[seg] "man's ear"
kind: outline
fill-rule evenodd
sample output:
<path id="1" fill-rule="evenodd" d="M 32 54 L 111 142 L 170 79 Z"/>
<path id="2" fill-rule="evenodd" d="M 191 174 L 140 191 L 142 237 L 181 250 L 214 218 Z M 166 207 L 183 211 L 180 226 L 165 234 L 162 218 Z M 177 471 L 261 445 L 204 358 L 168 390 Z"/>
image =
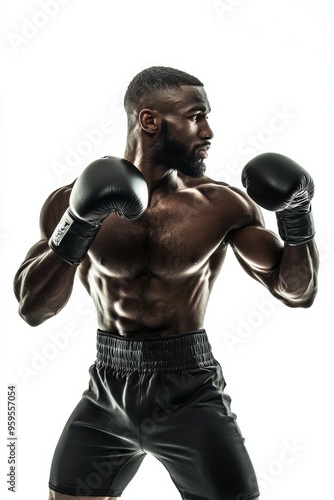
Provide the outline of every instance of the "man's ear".
<path id="1" fill-rule="evenodd" d="M 140 110 L 139 117 L 139 121 L 141 128 L 145 131 L 150 134 L 154 134 L 158 132 L 160 128 L 161 123 L 161 119 L 157 111 L 152 110 L 147 108 Z"/>

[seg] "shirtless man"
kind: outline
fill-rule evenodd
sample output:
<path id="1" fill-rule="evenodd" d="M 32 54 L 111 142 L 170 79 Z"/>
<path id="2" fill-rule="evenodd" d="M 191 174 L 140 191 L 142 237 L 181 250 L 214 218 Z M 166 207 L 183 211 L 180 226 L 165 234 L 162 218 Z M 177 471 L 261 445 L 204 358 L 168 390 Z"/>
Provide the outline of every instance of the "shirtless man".
<path id="1" fill-rule="evenodd" d="M 41 239 L 29 251 L 15 278 L 15 290 L 22 318 L 34 327 L 60 312 L 70 297 L 76 273 L 93 299 L 97 313 L 97 359 L 90 369 L 90 383 L 67 423 L 56 447 L 50 474 L 50 500 L 94 498 L 114 499 L 119 496 L 136 472 L 146 453 L 152 453 L 166 468 L 184 500 L 251 500 L 259 496 L 255 474 L 227 394 L 220 365 L 213 356 L 204 326 L 205 311 L 212 287 L 219 273 L 229 244 L 246 272 L 261 283 L 279 300 L 291 307 L 310 307 L 316 294 L 318 261 L 310 201 L 313 195 L 313 181 L 304 169 L 286 157 L 271 153 L 261 155 L 250 161 L 243 171 L 242 180 L 249 193 L 205 177 L 205 162 L 213 133 L 208 122 L 210 107 L 202 82 L 191 75 L 171 68 L 155 67 L 143 71 L 132 80 L 125 95 L 125 107 L 128 118 L 128 135 L 124 159 L 105 157 L 91 163 L 73 184 L 59 189 L 49 196 L 41 211 Z M 276 212 L 280 237 L 265 229 L 258 204 Z"/>

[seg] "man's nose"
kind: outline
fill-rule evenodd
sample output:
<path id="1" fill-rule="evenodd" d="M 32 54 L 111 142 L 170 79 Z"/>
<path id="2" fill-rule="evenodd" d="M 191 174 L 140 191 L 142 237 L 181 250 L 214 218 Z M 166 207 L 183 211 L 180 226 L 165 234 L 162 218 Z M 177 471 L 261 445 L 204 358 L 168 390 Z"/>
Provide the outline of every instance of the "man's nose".
<path id="1" fill-rule="evenodd" d="M 211 128 L 208 123 L 207 121 L 204 127 L 203 125 L 203 129 L 200 131 L 200 135 L 201 139 L 212 139 L 214 136 L 214 134 Z"/>

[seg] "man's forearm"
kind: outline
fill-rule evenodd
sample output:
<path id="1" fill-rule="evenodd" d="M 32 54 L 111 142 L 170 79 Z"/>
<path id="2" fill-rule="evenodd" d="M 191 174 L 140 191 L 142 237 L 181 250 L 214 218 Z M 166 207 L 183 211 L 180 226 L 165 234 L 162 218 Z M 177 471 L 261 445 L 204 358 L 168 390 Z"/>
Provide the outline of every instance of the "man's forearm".
<path id="1" fill-rule="evenodd" d="M 17 273 L 14 282 L 14 288 L 16 297 L 19 303 L 19 312 L 22 318 L 31 326 L 36 326 L 58 313 L 66 304 L 72 292 L 74 277 L 76 272 L 77 266 L 70 266 L 61 259 L 51 250 L 46 250 L 43 254 L 26 260 Z"/>
<path id="2" fill-rule="evenodd" d="M 308 307 L 312 305 L 317 292 L 317 276 L 319 265 L 319 258 L 317 248 L 314 240 L 304 244 L 293 246 L 286 244 L 284 250 L 279 268 L 277 273 L 275 291 L 286 304 L 292 307 Z"/>

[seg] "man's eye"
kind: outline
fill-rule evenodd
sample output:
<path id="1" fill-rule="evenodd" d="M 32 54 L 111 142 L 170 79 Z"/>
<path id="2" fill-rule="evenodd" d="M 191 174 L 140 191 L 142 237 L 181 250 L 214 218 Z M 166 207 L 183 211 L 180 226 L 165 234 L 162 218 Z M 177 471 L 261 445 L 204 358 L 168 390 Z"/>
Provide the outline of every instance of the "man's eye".
<path id="1" fill-rule="evenodd" d="M 207 115 L 197 114 L 192 116 L 191 115 L 191 120 L 196 121 L 200 121 L 198 120 L 203 119 L 208 120 L 208 116 Z"/>

